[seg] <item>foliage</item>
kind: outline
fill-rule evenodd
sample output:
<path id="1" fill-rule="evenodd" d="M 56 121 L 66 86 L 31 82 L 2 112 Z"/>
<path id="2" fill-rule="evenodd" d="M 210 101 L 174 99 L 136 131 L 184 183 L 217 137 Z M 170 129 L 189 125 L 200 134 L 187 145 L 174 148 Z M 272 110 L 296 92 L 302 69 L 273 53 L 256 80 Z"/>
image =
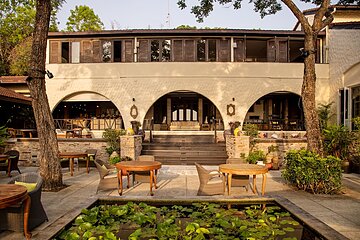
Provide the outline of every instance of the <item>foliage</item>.
<path id="1" fill-rule="evenodd" d="M 325 152 L 327 155 L 331 155 L 339 158 L 343 160 L 348 160 L 350 156 L 348 155 L 350 154 L 352 145 L 355 140 L 355 136 L 346 126 L 340 125 L 329 125 L 327 128 L 323 129 L 324 147 Z"/>
<path id="2" fill-rule="evenodd" d="M 81 5 L 79 6 L 75 6 L 75 10 L 70 10 L 70 15 L 66 24 L 67 28 L 66 30 L 71 32 L 78 31 L 99 31 L 104 29 L 104 26 L 98 15 L 94 13 L 93 9 L 85 5 Z"/>
<path id="3" fill-rule="evenodd" d="M 247 162 L 251 164 L 255 164 L 259 161 L 264 161 L 266 158 L 266 156 L 262 150 L 255 150 L 257 151 L 253 151 L 249 152 L 249 154 L 246 159 Z"/>
<path id="4" fill-rule="evenodd" d="M 310 192 L 314 194 L 331 194 L 338 193 L 340 190 L 342 185 L 341 178 L 342 180 L 341 159 L 331 156 L 324 158 L 320 157 L 319 155 L 307 150 L 301 150 L 299 151 L 289 151 L 285 158 L 285 165 L 286 167 L 282 174 L 285 180 L 294 185 L 299 189 Z"/>
<path id="5" fill-rule="evenodd" d="M 5 126 L 0 126 L 0 147 L 4 146 L 5 144 L 5 140 L 9 138 L 9 133 L 8 135 L 7 127 Z"/>
<path id="6" fill-rule="evenodd" d="M 105 129 L 103 136 L 104 139 L 107 140 L 109 147 L 106 148 L 106 150 L 109 155 L 113 152 L 116 151 L 118 154 L 120 151 L 120 136 L 125 135 L 125 133 L 126 133 L 124 129 Z"/>
<path id="7" fill-rule="evenodd" d="M 117 156 L 116 157 L 110 158 L 109 161 L 110 164 L 114 164 L 124 161 L 130 161 L 134 160 L 130 157 L 126 156 L 123 157 Z"/>
<path id="8" fill-rule="evenodd" d="M 158 239 L 182 239 L 186 240 L 215 239 L 271 239 L 286 238 L 286 234 L 293 232 L 299 223 L 290 217 L 290 213 L 283 210 L 277 206 L 268 205 L 264 207 L 260 205 L 254 205 L 229 209 L 218 204 L 202 202 L 203 203 L 195 203 L 189 206 L 181 206 L 177 205 L 157 207 L 151 206 L 144 203 L 136 203 L 130 202 L 124 205 L 101 205 L 88 209 L 83 209 L 81 215 L 77 217 L 70 228 L 61 232 L 56 239 Z"/>
<path id="9" fill-rule="evenodd" d="M 243 130 L 245 135 L 250 137 L 250 149 L 253 149 L 256 143 L 255 138 L 257 138 L 259 133 L 258 130 L 258 126 L 255 124 L 246 124 L 243 126 Z"/>
<path id="10" fill-rule="evenodd" d="M 34 29 L 35 21 L 35 15 L 36 11 L 35 6 L 35 0 L 31 0 L 27 1 L 23 0 L 17 1 L 1 1 L 0 6 L 0 75 L 9 75 L 10 71 L 10 61 L 9 57 L 11 52 L 14 47 L 21 43 L 26 39 L 32 35 Z M 53 24 L 56 24 L 56 15 L 59 8 L 61 7 L 64 0 L 52 0 L 53 9 L 51 19 L 52 17 Z"/>
<path id="11" fill-rule="evenodd" d="M 327 104 L 320 104 L 320 105 L 317 110 L 319 117 L 320 125 L 320 127 L 323 131 L 323 129 L 327 128 L 329 121 L 334 115 L 335 114 L 331 113 L 331 108 L 333 104 L 333 102 L 331 102 Z"/>
<path id="12" fill-rule="evenodd" d="M 360 117 L 354 117 L 356 118 L 352 118 L 352 121 L 354 125 L 354 130 L 360 131 Z"/>
<path id="13" fill-rule="evenodd" d="M 178 25 L 180 26 L 176 27 L 176 29 L 197 29 L 197 27 L 196 26 L 184 25 Z"/>
<path id="14" fill-rule="evenodd" d="M 10 73 L 13 75 L 18 75 L 23 76 L 28 74 L 31 53 L 32 41 L 32 37 L 28 37 L 23 41 L 15 46 L 12 50 L 9 57 L 10 65 Z"/>

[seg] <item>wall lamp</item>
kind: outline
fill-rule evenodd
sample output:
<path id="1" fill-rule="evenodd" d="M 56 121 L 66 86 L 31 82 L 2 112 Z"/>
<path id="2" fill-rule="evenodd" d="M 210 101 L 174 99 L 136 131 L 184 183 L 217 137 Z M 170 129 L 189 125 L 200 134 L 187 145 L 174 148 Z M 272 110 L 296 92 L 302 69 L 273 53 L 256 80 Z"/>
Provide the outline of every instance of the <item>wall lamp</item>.
<path id="1" fill-rule="evenodd" d="M 309 56 L 311 53 L 315 53 L 317 51 L 311 50 L 306 51 L 304 48 L 301 48 L 299 49 L 301 53 L 301 56 L 305 58 Z"/>
<path id="2" fill-rule="evenodd" d="M 41 73 L 46 74 L 49 79 L 51 79 L 55 76 L 48 70 L 44 71 L 38 69 L 34 69 L 34 71 L 37 71 Z M 29 77 L 28 76 L 27 81 L 29 81 L 33 78 Z"/>

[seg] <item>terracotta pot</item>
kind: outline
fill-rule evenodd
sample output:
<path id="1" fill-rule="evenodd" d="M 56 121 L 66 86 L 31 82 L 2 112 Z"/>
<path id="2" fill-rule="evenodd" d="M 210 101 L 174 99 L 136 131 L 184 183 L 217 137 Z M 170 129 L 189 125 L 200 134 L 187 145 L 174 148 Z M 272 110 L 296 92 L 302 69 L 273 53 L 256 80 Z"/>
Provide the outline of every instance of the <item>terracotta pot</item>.
<path id="1" fill-rule="evenodd" d="M 341 167 L 343 171 L 343 173 L 350 173 L 350 165 L 349 161 L 345 160 L 343 160 L 341 166 Z"/>
<path id="2" fill-rule="evenodd" d="M 265 163 L 266 168 L 271 169 L 272 167 L 272 163 Z"/>

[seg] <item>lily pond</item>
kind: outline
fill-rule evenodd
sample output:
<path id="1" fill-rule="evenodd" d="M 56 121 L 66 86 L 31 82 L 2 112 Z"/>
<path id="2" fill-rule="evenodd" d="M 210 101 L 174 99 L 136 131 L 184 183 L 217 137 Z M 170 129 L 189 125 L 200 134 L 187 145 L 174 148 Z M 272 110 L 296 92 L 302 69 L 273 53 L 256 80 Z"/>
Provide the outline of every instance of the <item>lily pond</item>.
<path id="1" fill-rule="evenodd" d="M 200 202 L 184 205 L 154 205 L 141 202 L 129 202 L 121 205 L 113 204 L 103 204 L 82 210 L 81 214 L 71 223 L 62 230 L 54 239 L 58 240 L 63 239 L 67 240 L 84 239 L 94 240 L 97 239 L 107 239 L 111 240 L 126 239 L 134 240 L 141 239 L 178 239 L 191 240 L 214 239 L 247 239 L 251 240 L 260 239 L 282 239 L 286 240 L 299 239 L 324 239 L 323 237 L 293 218 L 289 212 L 274 204 L 256 204 L 246 205 L 226 204 L 206 202 Z"/>

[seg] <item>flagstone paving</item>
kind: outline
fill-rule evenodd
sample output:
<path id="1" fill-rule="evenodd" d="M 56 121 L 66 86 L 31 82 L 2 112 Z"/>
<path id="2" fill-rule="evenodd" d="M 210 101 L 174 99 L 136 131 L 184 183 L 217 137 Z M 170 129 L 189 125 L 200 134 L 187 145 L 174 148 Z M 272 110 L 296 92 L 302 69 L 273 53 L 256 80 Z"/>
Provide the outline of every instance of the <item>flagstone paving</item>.
<path id="1" fill-rule="evenodd" d="M 119 196 L 117 190 L 103 191 L 96 193 L 99 177 L 97 170 L 92 168 L 88 175 L 84 169 L 75 170 L 73 178 L 66 169 L 63 169 L 63 181 L 68 187 L 58 192 L 42 192 L 42 202 L 47 213 L 49 220 L 33 230 L 32 229 L 33 239 L 48 239 L 51 234 L 59 230 L 66 221 L 65 220 L 77 215 L 81 209 L 99 197 L 109 197 L 127 199 L 226 199 L 255 198 L 250 188 L 248 192 L 243 188 L 232 188 L 232 196 L 220 196 L 202 197 L 196 196 L 199 182 L 195 166 L 163 166 L 158 175 L 158 184 L 159 188 L 154 191 L 154 196 L 149 196 L 149 183 L 142 183 L 126 189 L 126 181 L 124 184 L 125 190 L 123 196 Z M 343 180 L 344 186 L 343 194 L 337 195 L 315 195 L 301 191 L 298 191 L 286 185 L 281 176 L 280 171 L 269 171 L 265 197 L 270 197 L 286 199 L 293 203 L 306 212 L 316 218 L 314 222 L 322 222 L 334 229 L 342 235 L 334 235 L 329 239 L 360 239 L 360 175 L 356 174 L 344 174 Z M 23 233 L 5 231 L 0 234 L 0 239 L 9 240 L 15 240 L 24 239 Z M 36 167 L 20 167 L 22 172 L 31 172 L 38 171 Z M 0 183 L 7 183 L 10 179 L 1 172 L 0 177 Z M 259 177 L 256 188 L 261 189 L 261 177 Z M 208 166 L 209 169 L 217 169 L 213 166 Z M 18 175 L 14 171 L 13 176 Z"/>

